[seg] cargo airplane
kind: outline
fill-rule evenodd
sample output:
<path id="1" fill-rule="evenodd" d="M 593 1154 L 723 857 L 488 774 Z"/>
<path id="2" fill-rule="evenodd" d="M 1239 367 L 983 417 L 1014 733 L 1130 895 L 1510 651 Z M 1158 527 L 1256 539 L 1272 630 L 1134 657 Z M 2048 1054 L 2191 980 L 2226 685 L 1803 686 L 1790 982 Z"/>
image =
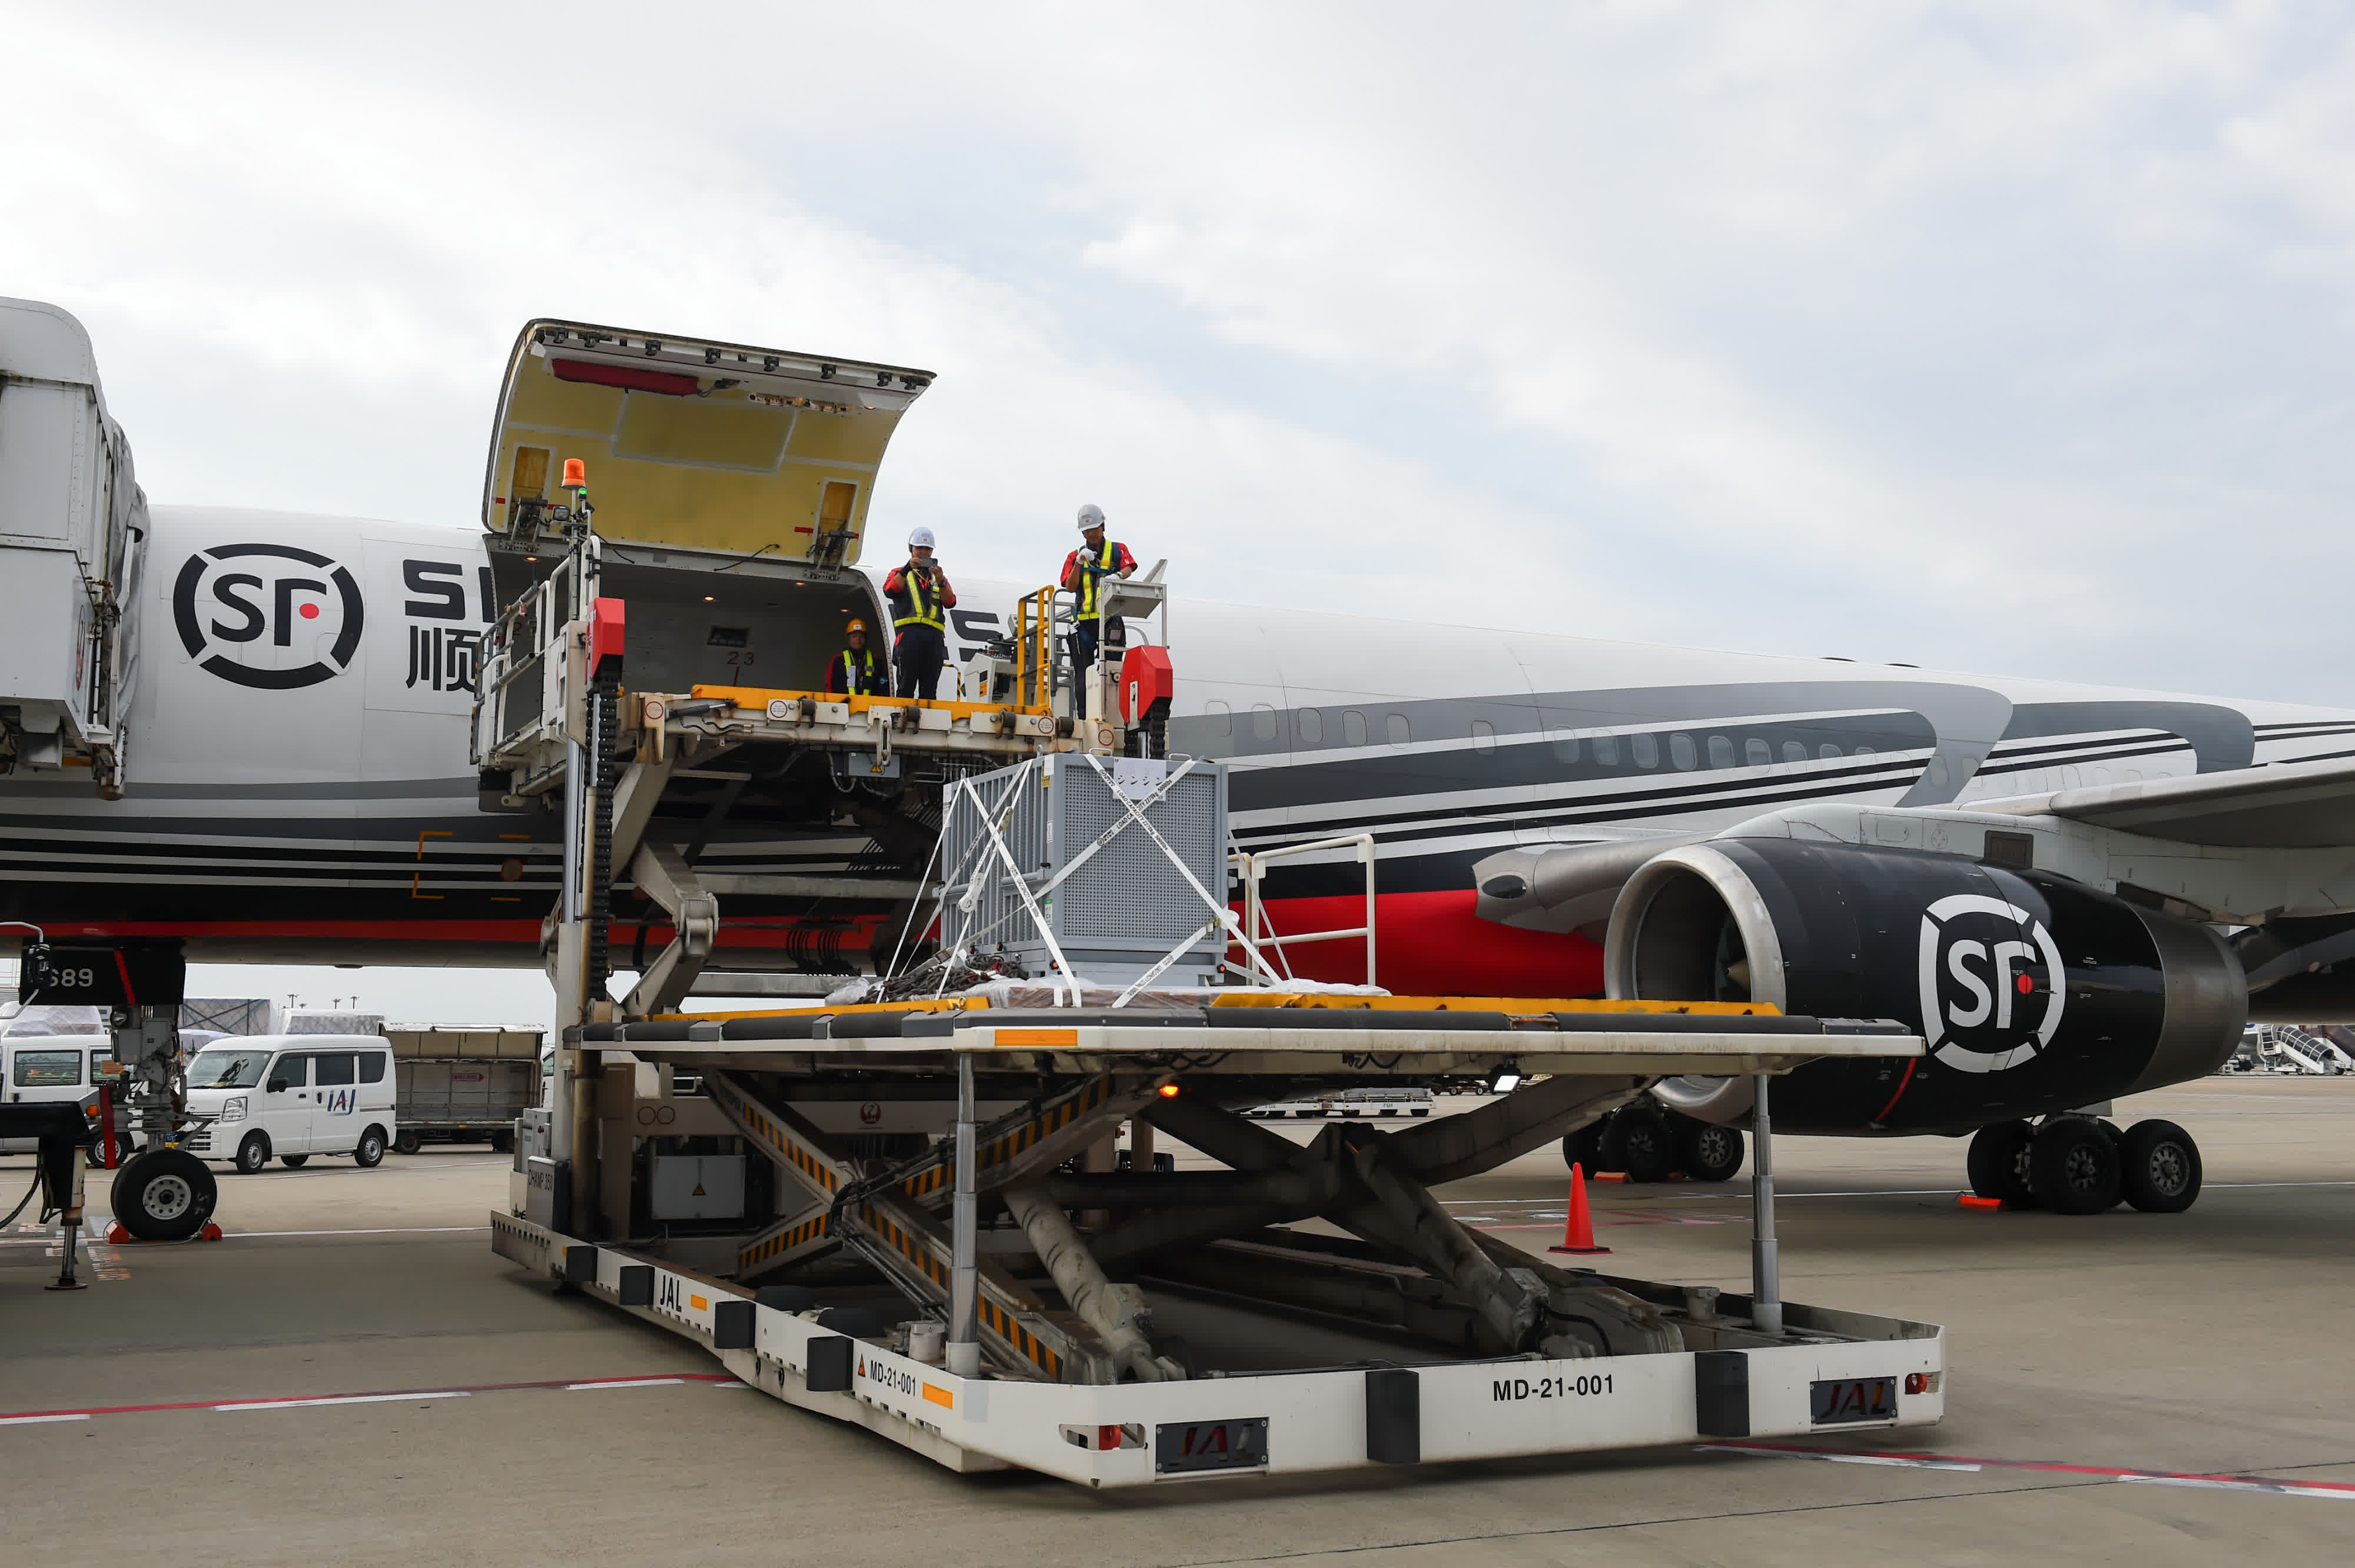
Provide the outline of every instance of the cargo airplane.
<path id="1" fill-rule="evenodd" d="M 2216 1071 L 2251 1019 L 2355 1019 L 2355 710 L 1324 614 L 1178 599 L 1169 750 L 1228 763 L 1238 847 L 1257 851 L 1365 834 L 1376 843 L 1377 981 L 1397 992 L 1767 1001 L 1797 1014 L 1904 1019 L 1926 1037 L 1925 1058 L 1803 1068 L 1775 1093 L 1779 1127 L 1844 1135 L 1973 1134 L 1972 1180 L 1983 1191 L 2064 1209 L 2186 1207 L 2200 1186 L 2197 1146 L 2164 1121 L 2117 1132 L 2098 1118 L 2105 1101 Z M 896 368 L 544 320 L 527 325 L 508 364 L 477 523 L 463 528 L 123 500 L 115 586 L 109 800 L 73 765 L 99 753 L 24 692 L 0 698 L 14 771 L 0 780 L 0 914 L 65 934 L 178 935 L 200 960 L 538 965 L 562 834 L 553 814 L 516 810 L 469 767 L 468 731 L 485 628 L 546 561 L 534 515 L 569 456 L 598 476 L 609 592 L 631 605 L 630 685 L 815 687 L 848 615 L 889 624 L 875 572 L 856 563 L 884 443 L 931 378 Z M 845 976 L 873 968 L 929 842 L 886 787 L 817 767 L 760 776 L 713 768 L 684 813 L 657 821 L 723 903 L 718 966 Z M 1582 1146 L 1633 1168 L 1721 1174 L 1752 1104 L 1742 1081 L 1669 1081 Z M 1293 933 L 1361 923 L 1365 874 L 1350 848 L 1273 862 L 1263 888 L 1273 928 Z M 0 337 L 1 421 L 25 383 L 98 390 L 80 326 L 31 328 L 21 311 Z M 1001 638 L 1028 577 L 967 575 L 954 558 L 953 662 Z M 1349 940 L 1290 949 L 1303 976 L 1364 979 L 1365 945 Z M 614 937 L 623 953 L 667 934 L 623 901 Z M 678 519 L 726 517 L 719 543 Z"/>

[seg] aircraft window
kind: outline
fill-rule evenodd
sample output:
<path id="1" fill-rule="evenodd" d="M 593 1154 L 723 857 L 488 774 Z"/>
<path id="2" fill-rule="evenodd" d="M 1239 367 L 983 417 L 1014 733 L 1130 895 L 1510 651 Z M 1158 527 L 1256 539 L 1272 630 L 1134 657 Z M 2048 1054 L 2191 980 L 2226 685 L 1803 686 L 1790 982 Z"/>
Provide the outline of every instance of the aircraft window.
<path id="1" fill-rule="evenodd" d="M 354 1052 L 323 1052 L 313 1058 L 315 1065 L 315 1083 L 320 1085 L 346 1085 L 356 1082 L 356 1065 Z"/>
<path id="2" fill-rule="evenodd" d="M 1299 710 L 1295 720 L 1296 738 L 1302 745 L 1321 745 L 1322 720 L 1320 710 L 1311 708 Z"/>
<path id="3" fill-rule="evenodd" d="M 1802 741 L 1789 741 L 1784 743 L 1782 750 L 1783 759 L 1786 763 L 1796 764 L 1805 763 L 1807 759 L 1806 746 Z"/>
<path id="4" fill-rule="evenodd" d="M 22 1051 L 16 1056 L 12 1082 L 17 1087 L 78 1086 L 81 1082 L 81 1052 L 78 1050 L 66 1051 Z"/>
<path id="5" fill-rule="evenodd" d="M 1492 754 L 1496 748 L 1496 731 L 1493 725 L 1486 720 L 1476 720 L 1471 723 L 1470 731 L 1476 752 L 1481 754 Z"/>
<path id="6" fill-rule="evenodd" d="M 1869 746 L 1858 746 L 1853 753 L 1856 757 L 1868 759 L 1876 756 L 1874 749 Z"/>
<path id="7" fill-rule="evenodd" d="M 1732 741 L 1727 737 L 1721 735 L 1710 735 L 1708 740 L 1708 752 L 1710 768 L 1732 768 L 1734 764 L 1734 752 Z"/>
<path id="8" fill-rule="evenodd" d="M 1214 734 L 1220 739 L 1230 738 L 1232 732 L 1231 711 L 1229 704 L 1221 700 L 1212 699 L 1206 702 L 1204 711 L 1206 718 L 1211 721 Z"/>
<path id="9" fill-rule="evenodd" d="M 1755 767 L 1771 765 L 1773 759 L 1772 750 L 1768 742 L 1761 739 L 1753 737 L 1745 741 L 1745 757 L 1747 765 Z"/>
<path id="10" fill-rule="evenodd" d="M 1411 742 L 1411 723 L 1405 715 L 1394 712 L 1387 715 L 1387 729 L 1390 743 L 1394 746 L 1403 747 Z"/>
<path id="11" fill-rule="evenodd" d="M 1646 733 L 1630 736 L 1632 756 L 1636 766 L 1647 769 L 1656 767 L 1658 763 L 1658 749 L 1657 737 Z"/>
<path id="12" fill-rule="evenodd" d="M 1678 770 L 1690 770 L 1697 765 L 1698 756 L 1695 742 L 1689 733 L 1675 732 L 1670 735 L 1670 753 L 1673 763 Z"/>
<path id="13" fill-rule="evenodd" d="M 1593 738 L 1592 745 L 1594 757 L 1598 764 L 1608 767 L 1616 767 L 1618 763 L 1618 736 L 1604 735 Z"/>
<path id="14" fill-rule="evenodd" d="M 1929 781 L 1934 787 L 1944 788 L 1948 784 L 1950 775 L 1947 762 L 1942 757 L 1934 755 L 1928 765 L 1927 773 Z"/>
<path id="15" fill-rule="evenodd" d="M 1363 747 L 1367 742 L 1367 727 L 1364 715 L 1359 710 L 1345 710 L 1342 717 L 1343 738 L 1345 745 L 1351 747 Z"/>
<path id="16" fill-rule="evenodd" d="M 1565 763 L 1575 763 L 1579 759 L 1579 741 L 1574 737 L 1564 737 L 1556 740 L 1553 743 L 1554 753 L 1559 761 Z"/>
<path id="17" fill-rule="evenodd" d="M 1818 750 L 1818 757 L 1822 760 L 1831 760 L 1839 758 L 1844 754 L 1838 745 L 1827 742 L 1821 745 Z"/>
<path id="18" fill-rule="evenodd" d="M 366 1051 L 359 1055 L 359 1080 L 365 1083 L 372 1083 L 383 1081 L 388 1058 L 382 1051 Z"/>
<path id="19" fill-rule="evenodd" d="M 1274 740 L 1277 733 L 1277 723 L 1275 712 L 1270 704 L 1253 704 L 1252 710 L 1252 733 L 1256 739 L 1263 741 Z"/>

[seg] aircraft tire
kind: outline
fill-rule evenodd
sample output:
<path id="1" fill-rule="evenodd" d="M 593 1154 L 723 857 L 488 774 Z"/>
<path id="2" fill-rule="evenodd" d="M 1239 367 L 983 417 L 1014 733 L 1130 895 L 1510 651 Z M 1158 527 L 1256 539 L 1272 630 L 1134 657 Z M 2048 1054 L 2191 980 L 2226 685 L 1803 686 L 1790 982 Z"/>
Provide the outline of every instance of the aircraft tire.
<path id="1" fill-rule="evenodd" d="M 1681 1168 L 1691 1181 L 1716 1183 L 1729 1180 L 1741 1170 L 1746 1153 L 1746 1142 L 1740 1129 L 1678 1116 L 1674 1121 Z"/>
<path id="2" fill-rule="evenodd" d="M 1991 1123 L 1973 1135 L 1966 1163 L 1972 1191 L 1979 1197 L 1998 1200 L 2013 1208 L 2032 1208 L 2038 1206 L 2028 1175 L 2028 1156 L 2035 1132 L 2023 1119 Z"/>
<path id="3" fill-rule="evenodd" d="M 240 1175 L 255 1175 L 266 1168 L 271 1157 L 271 1146 L 267 1135 L 257 1129 L 248 1133 L 236 1148 L 232 1162 L 235 1169 Z"/>
<path id="4" fill-rule="evenodd" d="M 1635 1107 L 1625 1107 L 1609 1116 L 1599 1145 L 1598 1157 L 1604 1168 L 1623 1172 L 1631 1182 L 1648 1183 L 1665 1180 L 1676 1166 L 1676 1142 L 1664 1117 Z"/>
<path id="5" fill-rule="evenodd" d="M 2030 1183 L 2042 1206 L 2057 1214 L 2087 1215 L 2103 1212 L 2119 1203 L 2122 1194 L 2118 1147 L 2096 1123 L 2083 1117 L 2063 1116 L 2051 1119 L 2037 1131 L 2030 1153 Z"/>
<path id="6" fill-rule="evenodd" d="M 1599 1168 L 1602 1136 L 1607 1116 L 1591 1123 L 1566 1135 L 1561 1141 L 1561 1154 L 1566 1168 L 1581 1168 L 1590 1177 Z"/>
<path id="7" fill-rule="evenodd" d="M 198 1159 L 183 1150 L 164 1148 L 146 1151 L 122 1167 L 112 1189 L 113 1218 L 139 1241 L 183 1242 L 197 1234 L 210 1216 L 218 1201 L 218 1187 L 213 1173 Z"/>
<path id="8" fill-rule="evenodd" d="M 2204 1175 L 2196 1142 L 2178 1125 L 2158 1119 L 2136 1123 L 2119 1139 L 2120 1181 L 2126 1201 L 2144 1212 L 2174 1213 L 2186 1211 L 2197 1200 Z"/>

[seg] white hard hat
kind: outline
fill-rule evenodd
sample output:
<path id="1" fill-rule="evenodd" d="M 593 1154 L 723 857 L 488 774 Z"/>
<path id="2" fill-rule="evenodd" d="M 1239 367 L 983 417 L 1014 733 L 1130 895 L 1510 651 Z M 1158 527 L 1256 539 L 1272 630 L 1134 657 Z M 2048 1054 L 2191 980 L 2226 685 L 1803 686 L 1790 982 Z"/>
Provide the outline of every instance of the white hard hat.
<path id="1" fill-rule="evenodd" d="M 1092 503 L 1082 506 L 1078 514 L 1078 526 L 1081 531 L 1102 528 L 1105 525 L 1105 516 L 1101 507 Z"/>
<path id="2" fill-rule="evenodd" d="M 920 527 L 912 531 L 908 541 L 910 548 L 936 548 L 936 541 L 932 531 L 929 528 Z"/>

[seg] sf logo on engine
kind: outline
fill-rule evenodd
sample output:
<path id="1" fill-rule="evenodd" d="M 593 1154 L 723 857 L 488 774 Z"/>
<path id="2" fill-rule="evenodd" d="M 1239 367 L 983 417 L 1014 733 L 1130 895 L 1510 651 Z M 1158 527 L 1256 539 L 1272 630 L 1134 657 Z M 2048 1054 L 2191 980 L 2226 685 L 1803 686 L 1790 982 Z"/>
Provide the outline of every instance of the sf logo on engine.
<path id="1" fill-rule="evenodd" d="M 242 686 L 278 691 L 311 686 L 340 675 L 349 667 L 360 645 L 365 607 L 358 584 L 348 570 L 325 555 L 290 546 L 249 543 L 217 546 L 190 556 L 175 582 L 173 600 L 175 624 L 187 653 L 208 673 Z"/>
<path id="2" fill-rule="evenodd" d="M 2065 1003 L 2065 976 L 2057 946 L 2041 922 L 2021 907 L 1994 897 L 1959 893 L 1934 902 L 1923 914 L 1919 952 L 1920 999 L 1924 1037 L 1932 1056 L 1952 1067 L 1975 1073 L 1998 1071 L 2031 1061 L 2055 1036 Z"/>

